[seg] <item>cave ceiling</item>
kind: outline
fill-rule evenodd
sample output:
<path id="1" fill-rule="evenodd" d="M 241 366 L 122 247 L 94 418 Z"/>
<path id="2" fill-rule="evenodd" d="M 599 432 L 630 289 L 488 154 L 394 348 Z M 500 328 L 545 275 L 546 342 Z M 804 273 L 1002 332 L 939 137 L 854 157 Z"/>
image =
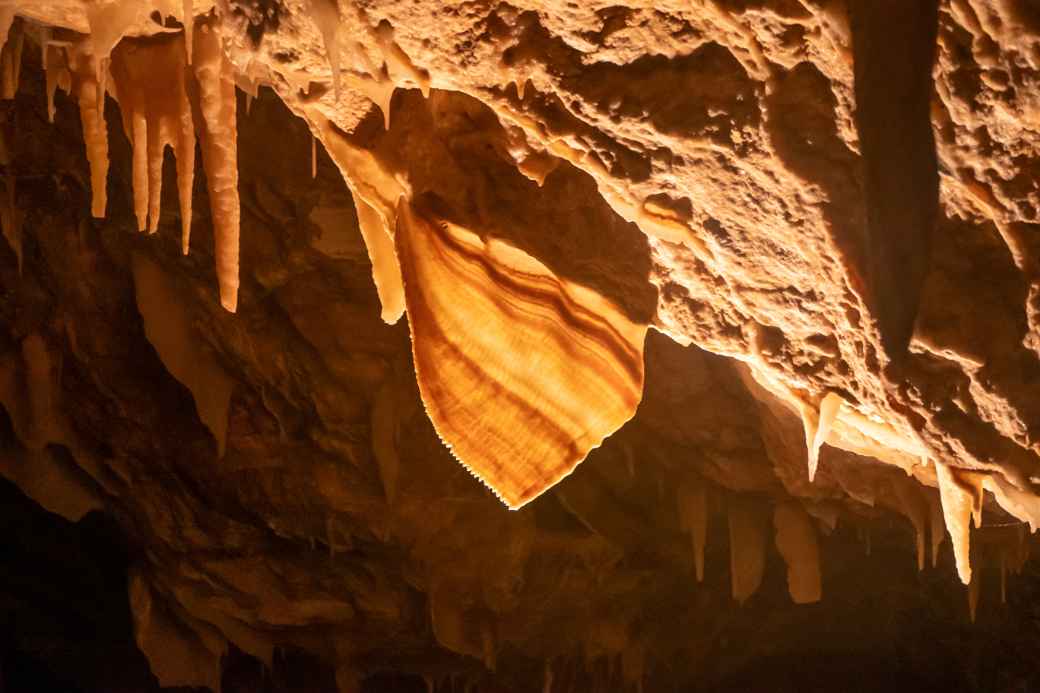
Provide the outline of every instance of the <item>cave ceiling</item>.
<path id="1" fill-rule="evenodd" d="M 1040 652 L 1028 557 L 1040 508 L 1040 8 L 1030 0 L 516 0 L 512 3 L 406 0 L 9 0 L 0 3 L 0 291 L 0 474 L 41 507 L 73 525 L 103 513 L 127 547 L 125 590 L 134 641 L 158 685 L 222 687 L 231 651 L 273 669 L 287 650 L 324 662 L 340 691 L 360 691 L 380 671 L 417 676 L 431 692 L 461 680 L 485 690 L 653 689 L 740 677 L 750 662 L 848 646 L 867 623 L 861 651 L 875 651 L 949 627 L 963 639 L 1011 640 L 1008 623 L 1029 630 L 1000 656 Z M 1004 605 L 1018 580 L 1023 607 L 1012 617 Z"/>

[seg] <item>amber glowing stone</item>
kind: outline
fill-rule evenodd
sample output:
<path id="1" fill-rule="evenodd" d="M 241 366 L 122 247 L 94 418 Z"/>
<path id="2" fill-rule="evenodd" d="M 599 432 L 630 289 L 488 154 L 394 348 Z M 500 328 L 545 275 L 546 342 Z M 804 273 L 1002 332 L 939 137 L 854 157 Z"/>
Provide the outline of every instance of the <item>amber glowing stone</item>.
<path id="1" fill-rule="evenodd" d="M 403 273 L 414 360 L 421 396 L 434 427 L 456 457 L 513 509 L 522 506 L 568 475 L 596 446 L 633 416 L 642 394 L 645 324 L 634 323 L 600 293 L 556 277 L 544 264 L 522 251 L 499 241 L 490 240 L 404 200 L 398 210 L 396 243 Z"/>

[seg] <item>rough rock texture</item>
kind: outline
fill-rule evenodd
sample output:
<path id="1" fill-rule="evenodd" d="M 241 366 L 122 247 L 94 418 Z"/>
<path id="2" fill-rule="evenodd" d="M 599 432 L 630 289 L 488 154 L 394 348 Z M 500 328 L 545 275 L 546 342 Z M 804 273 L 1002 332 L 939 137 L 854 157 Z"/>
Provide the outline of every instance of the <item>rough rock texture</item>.
<path id="1" fill-rule="evenodd" d="M 159 685 L 239 689 L 440 690 L 474 684 L 481 690 L 807 687 L 802 679 L 875 689 L 890 680 L 924 689 L 1012 690 L 1035 675 L 1029 658 L 1040 644 L 1029 531 L 1040 523 L 1040 289 L 1040 10 L 1029 0 L 720 0 L 490 3 L 401 0 L 27 1 L 0 5 L 3 180 L 0 263 L 0 473 L 59 519 L 34 509 L 44 555 L 78 542 L 126 543 L 107 558 L 120 568 L 90 589 L 122 591 L 130 611 L 111 615 L 112 655 L 131 651 L 138 679 L 124 681 L 60 654 L 81 632 L 15 627 L 3 653 L 30 674 L 38 663 L 89 690 L 142 690 Z M 23 578 L 45 570 L 15 528 L 0 611 L 22 625 L 40 597 Z M 3 487 L 11 508 L 31 508 L 13 487 Z"/>

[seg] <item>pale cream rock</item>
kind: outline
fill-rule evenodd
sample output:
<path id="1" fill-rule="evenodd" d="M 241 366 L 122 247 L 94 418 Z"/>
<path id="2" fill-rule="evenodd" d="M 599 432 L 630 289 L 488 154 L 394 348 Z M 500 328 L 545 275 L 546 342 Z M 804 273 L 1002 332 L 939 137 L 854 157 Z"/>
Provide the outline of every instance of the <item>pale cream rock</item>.
<path id="1" fill-rule="evenodd" d="M 773 522 L 776 533 L 776 545 L 787 566 L 787 579 L 789 592 L 793 602 L 797 604 L 805 604 L 819 602 L 822 596 L 822 586 L 819 550 L 816 531 L 811 519 L 801 506 L 793 502 L 777 504 L 774 510 Z"/>
<path id="2" fill-rule="evenodd" d="M 111 68 L 120 106 L 125 131 L 133 146 L 133 185 L 135 213 L 140 231 L 157 232 L 159 222 L 164 154 L 167 146 L 173 149 L 177 163 L 177 178 L 182 230 L 182 252 L 187 253 L 190 236 L 195 159 L 195 130 L 185 77 L 186 67 L 182 34 L 144 39 L 125 39 L 112 51 Z M 163 75 L 164 79 L 156 79 L 157 74 Z"/>
<path id="3" fill-rule="evenodd" d="M 210 200 L 215 246 L 216 269 L 222 306 L 231 313 L 237 310 L 239 282 L 239 254 L 240 208 L 238 187 L 236 97 L 233 71 L 223 52 L 217 23 L 211 19 L 197 21 L 192 67 L 198 84 L 198 107 L 202 117 L 200 128 L 200 142 Z"/>
<path id="4" fill-rule="evenodd" d="M 92 199 L 91 212 L 93 217 L 102 218 L 106 217 L 107 199 L 107 178 L 109 166 L 108 137 L 104 113 L 104 95 L 99 85 L 94 67 L 93 50 L 91 41 L 84 39 L 69 48 L 69 61 L 71 76 L 72 95 L 76 100 L 79 108 L 86 153 L 90 170 Z"/>
<path id="5" fill-rule="evenodd" d="M 7 100 L 13 99 L 18 89 L 20 77 L 22 53 L 24 44 L 24 35 L 21 24 L 12 24 L 13 17 L 6 8 L 3 14 L 0 14 L 0 31 L 4 40 L 3 47 L 0 51 L 0 98 Z"/>
<path id="6" fill-rule="evenodd" d="M 194 50 L 194 41 L 195 9 L 193 0 L 182 0 L 182 9 L 180 19 L 184 28 L 184 44 L 186 56 L 186 60 L 189 66 L 192 62 Z"/>
<path id="7" fill-rule="evenodd" d="M 407 54 L 402 50 L 393 37 L 393 27 L 388 23 L 381 23 L 373 32 L 376 42 L 382 53 L 391 78 L 397 84 L 403 86 L 414 86 L 419 88 L 424 97 L 429 97 L 430 89 L 430 79 L 428 74 L 416 67 Z"/>
<path id="8" fill-rule="evenodd" d="M 373 278 L 382 307 L 382 319 L 388 324 L 395 324 L 402 316 L 405 310 L 404 293 L 400 266 L 393 240 L 393 236 L 383 219 L 363 198 L 355 194 L 355 203 L 359 225 L 373 268 Z"/>
<path id="9" fill-rule="evenodd" d="M 729 514 L 730 562 L 732 595 L 737 602 L 742 604 L 757 591 L 762 581 L 765 563 L 765 534 L 761 519 L 749 501 L 732 499 L 729 504 Z"/>
<path id="10" fill-rule="evenodd" d="M 961 478 L 961 472 L 937 461 L 935 464 L 946 527 L 952 543 L 958 572 L 961 581 L 966 585 L 971 584 L 972 572 L 970 561 L 970 520 L 975 504 L 975 495 L 970 485 Z"/>
<path id="11" fill-rule="evenodd" d="M 1040 524 L 1040 497 L 1030 492 L 1021 490 L 998 474 L 993 474 L 985 477 L 983 481 L 984 488 L 990 491 L 999 505 L 1007 512 L 1029 526 L 1030 531 L 1035 533 Z"/>
<path id="12" fill-rule="evenodd" d="M 396 222 L 397 199 L 408 194 L 407 189 L 378 163 L 372 154 L 354 145 L 332 123 L 316 112 L 308 112 L 308 119 L 315 134 L 339 169 L 353 196 L 360 228 L 373 268 L 373 278 L 382 307 L 382 319 L 389 324 L 397 323 L 405 311 L 405 301 L 401 270 L 393 239 Z"/>
<path id="13" fill-rule="evenodd" d="M 825 395 L 821 401 L 818 410 L 814 410 L 807 404 L 802 405 L 802 416 L 808 454 L 808 475 L 810 482 L 814 480 L 818 465 L 820 449 L 826 440 L 837 417 L 842 400 L 836 393 L 830 392 Z"/>
<path id="14" fill-rule="evenodd" d="M 153 7 L 152 3 L 146 0 L 97 0 L 86 5 L 86 16 L 89 27 L 88 35 L 91 46 L 89 50 L 93 64 L 97 93 L 95 101 L 100 111 L 104 109 L 104 96 L 107 90 L 107 74 L 111 54 L 122 38 L 135 28 L 147 22 Z"/>
<path id="15" fill-rule="evenodd" d="M 892 489 L 899 509 L 910 521 L 914 528 L 915 534 L 916 558 L 918 570 L 922 571 L 925 567 L 926 545 L 926 534 L 928 529 L 929 517 L 926 501 L 922 498 L 919 485 L 911 480 L 900 479 L 892 484 Z"/>
<path id="16" fill-rule="evenodd" d="M 931 566 L 935 567 L 938 562 L 939 550 L 946 534 L 945 525 L 945 519 L 940 494 L 930 489 L 924 493 L 929 509 L 929 531 L 931 551 Z"/>
<path id="17" fill-rule="evenodd" d="M 704 575 L 704 557 L 707 540 L 708 515 L 707 488 L 704 482 L 700 480 L 691 481 L 687 480 L 680 488 L 678 494 L 680 522 L 682 528 L 690 533 L 693 549 L 696 580 L 703 583 Z"/>
<path id="18" fill-rule="evenodd" d="M 340 45 L 338 33 L 340 19 L 338 2 L 334 0 L 308 0 L 308 7 L 311 15 L 322 36 L 330 69 L 335 99 L 339 101 L 340 87 Z"/>
<path id="19" fill-rule="evenodd" d="M 52 41 L 49 30 L 41 30 L 40 38 L 43 64 L 45 73 L 45 88 L 47 96 L 47 106 L 48 122 L 53 124 L 56 111 L 55 102 L 55 93 L 59 88 L 67 93 L 71 93 L 71 75 L 68 68 L 67 48 L 70 44 Z"/>

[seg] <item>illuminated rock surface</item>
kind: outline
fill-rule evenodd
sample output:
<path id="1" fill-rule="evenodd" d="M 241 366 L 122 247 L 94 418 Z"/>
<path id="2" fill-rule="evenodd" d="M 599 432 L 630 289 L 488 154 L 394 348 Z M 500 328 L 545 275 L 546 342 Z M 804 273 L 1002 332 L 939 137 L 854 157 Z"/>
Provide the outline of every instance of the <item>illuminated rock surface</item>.
<path id="1" fill-rule="evenodd" d="M 787 690 L 807 690 L 796 678 L 883 688 L 877 676 L 920 689 L 1014 690 L 1034 675 L 1040 583 L 1027 557 L 1040 516 L 1040 11 L 1028 0 L 704 0 L 502 4 L 389 0 L 11 0 L 0 5 L 0 287 L 0 471 L 14 529 L 1 608 L 19 618 L 1 654 L 96 691 L 161 685 L 233 690 L 362 690 Z M 55 656 L 81 631 L 31 626 L 33 555 L 53 556 L 79 540 L 113 568 L 83 580 L 123 601 L 62 597 L 87 620 L 107 620 L 112 639 L 91 658 Z M 95 662 L 119 655 L 128 662 L 122 683 Z M 42 531 L 38 552 L 23 544 Z"/>

